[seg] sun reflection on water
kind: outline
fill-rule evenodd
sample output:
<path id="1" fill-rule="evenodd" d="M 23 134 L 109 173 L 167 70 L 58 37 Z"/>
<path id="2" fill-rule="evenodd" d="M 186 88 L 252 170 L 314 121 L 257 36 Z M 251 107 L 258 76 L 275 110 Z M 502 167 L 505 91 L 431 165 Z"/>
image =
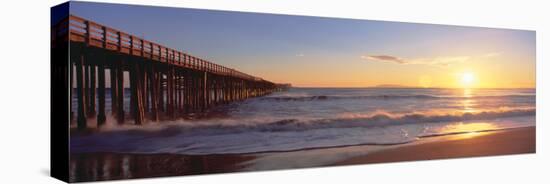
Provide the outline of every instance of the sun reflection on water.
<path id="1" fill-rule="evenodd" d="M 472 97 L 472 90 L 468 88 L 464 88 L 463 91 L 463 97 L 467 97 L 468 98 Z"/>
<path id="2" fill-rule="evenodd" d="M 482 122 L 478 123 L 464 123 L 460 122 L 462 123 L 458 123 L 447 125 L 438 130 L 439 134 L 452 134 L 457 133 L 457 136 L 454 136 L 455 138 L 460 139 L 470 138 L 478 136 L 482 134 L 483 133 L 484 134 L 489 130 L 495 130 L 499 128 L 496 124 Z"/>
<path id="3" fill-rule="evenodd" d="M 463 108 L 462 111 L 464 113 L 473 113 L 478 111 L 473 107 L 475 101 L 470 99 L 465 99 L 460 102 Z"/>
<path id="4" fill-rule="evenodd" d="M 463 107 L 462 112 L 465 113 L 473 113 L 478 111 L 474 108 L 474 106 L 476 102 L 473 98 L 472 100 L 473 95 L 472 90 L 467 88 L 463 89 L 463 95 L 464 99 L 459 102 L 462 106 Z"/>
<path id="5" fill-rule="evenodd" d="M 457 123 L 444 126 L 440 131 L 440 133 L 445 133 L 464 132 L 477 132 L 481 131 L 497 129 L 498 127 L 497 125 L 490 123 L 481 122 L 479 123 L 464 123 L 460 122 L 462 123 Z"/>
<path id="6" fill-rule="evenodd" d="M 466 139 L 475 137 L 481 134 L 479 133 L 481 132 L 467 132 L 469 133 L 459 134 L 459 135 L 454 138 L 456 139 Z"/>

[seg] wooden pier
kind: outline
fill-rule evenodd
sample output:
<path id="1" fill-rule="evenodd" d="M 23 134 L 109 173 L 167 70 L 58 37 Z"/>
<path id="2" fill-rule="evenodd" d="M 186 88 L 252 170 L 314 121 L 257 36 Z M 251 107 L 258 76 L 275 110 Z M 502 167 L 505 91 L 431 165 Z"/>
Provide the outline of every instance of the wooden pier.
<path id="1" fill-rule="evenodd" d="M 141 124 L 147 121 L 158 121 L 162 119 L 173 119 L 185 117 L 192 113 L 201 113 L 214 106 L 268 94 L 279 88 L 275 83 L 193 56 L 187 53 L 166 47 L 161 45 L 115 29 L 75 16 L 71 16 L 52 27 L 52 49 L 63 50 L 58 47 L 69 47 L 69 67 L 58 72 L 63 73 L 68 84 L 70 99 L 77 98 L 77 113 L 71 112 L 71 117 L 76 116 L 76 127 L 81 130 L 86 129 L 88 120 L 96 118 L 98 127 L 105 123 L 108 115 L 112 116 L 121 124 L 129 121 L 124 120 L 129 117 L 137 124 Z M 124 108 L 125 100 L 125 82 L 129 82 L 130 104 L 129 112 Z M 107 91 L 109 91 L 111 114 L 106 114 Z M 108 83 L 111 90 L 106 90 Z M 55 58 L 61 56 L 51 56 Z"/>

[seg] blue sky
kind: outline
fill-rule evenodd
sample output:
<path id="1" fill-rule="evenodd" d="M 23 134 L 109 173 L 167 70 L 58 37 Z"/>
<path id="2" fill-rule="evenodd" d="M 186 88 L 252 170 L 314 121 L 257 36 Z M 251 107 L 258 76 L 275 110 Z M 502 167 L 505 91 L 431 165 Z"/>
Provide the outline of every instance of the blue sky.
<path id="1" fill-rule="evenodd" d="M 244 72 L 278 82 L 289 82 L 299 86 L 369 86 L 385 84 L 416 86 L 415 80 L 427 73 L 433 73 L 434 79 L 441 75 L 441 70 L 455 73 L 459 70 L 472 70 L 483 72 L 490 67 L 489 63 L 509 65 L 501 70 L 519 69 L 526 72 L 517 73 L 520 77 L 514 84 L 534 84 L 535 50 L 535 32 L 529 31 L 436 25 L 329 18 L 265 14 L 174 8 L 79 2 L 71 2 L 71 13 L 76 15 L 141 37 Z M 384 71 L 393 77 L 385 77 L 372 74 Z M 433 86 L 445 86 L 446 81 L 434 81 Z M 393 57 L 405 62 L 399 63 L 389 58 Z M 495 79 L 499 76 L 489 76 Z M 411 77 L 415 79 L 408 81 Z"/>

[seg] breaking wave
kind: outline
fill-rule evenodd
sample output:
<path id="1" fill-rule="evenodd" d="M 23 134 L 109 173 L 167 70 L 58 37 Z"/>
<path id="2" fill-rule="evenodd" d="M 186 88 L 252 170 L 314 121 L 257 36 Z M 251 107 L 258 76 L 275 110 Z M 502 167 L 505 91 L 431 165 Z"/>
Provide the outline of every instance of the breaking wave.
<path id="1" fill-rule="evenodd" d="M 398 125 L 420 123 L 456 122 L 462 121 L 483 120 L 523 116 L 534 116 L 536 113 L 535 109 L 513 109 L 509 110 L 505 110 L 487 111 L 472 113 L 442 114 L 432 114 L 413 113 L 398 115 L 383 112 L 379 112 L 372 115 L 360 115 L 353 117 L 347 117 L 327 119 L 314 119 L 310 120 L 288 119 L 280 120 L 265 124 L 250 125 L 250 124 L 236 126 L 240 129 L 244 128 L 249 129 L 253 129 L 257 131 L 299 131 L 323 128 L 342 128 L 365 127 L 376 127 Z"/>
<path id="2" fill-rule="evenodd" d="M 317 129 L 340 128 L 346 128 L 363 127 L 363 128 L 425 123 L 441 123 L 456 122 L 478 120 L 489 120 L 503 118 L 526 116 L 534 116 L 537 111 L 533 108 L 526 108 L 524 109 L 506 109 L 468 113 L 449 113 L 445 114 L 427 113 L 416 113 L 394 114 L 381 111 L 370 114 L 344 115 L 336 118 L 308 119 L 283 119 L 267 121 L 265 119 L 249 120 L 242 119 L 238 120 L 228 120 L 222 121 L 215 119 L 211 120 L 184 122 L 180 122 L 176 121 L 171 123 L 150 125 L 158 128 L 147 128 L 135 127 L 134 131 L 139 132 L 144 131 L 159 130 L 157 134 L 167 136 L 184 132 L 188 134 L 194 134 L 198 135 L 213 134 L 219 135 L 221 134 L 253 131 L 260 132 L 302 131 Z M 114 130 L 125 129 L 120 127 Z"/>

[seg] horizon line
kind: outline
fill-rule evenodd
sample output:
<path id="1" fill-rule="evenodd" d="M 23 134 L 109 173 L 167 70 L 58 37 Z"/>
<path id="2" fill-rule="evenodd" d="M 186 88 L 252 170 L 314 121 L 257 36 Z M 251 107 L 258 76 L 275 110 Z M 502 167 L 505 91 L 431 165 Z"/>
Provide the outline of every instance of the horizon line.
<path id="1" fill-rule="evenodd" d="M 342 87 L 334 86 L 335 87 L 319 86 L 292 86 L 289 88 L 364 88 L 383 89 L 536 89 L 536 85 L 535 87 L 472 87 L 468 88 L 458 87 L 413 87 L 415 86 L 410 87 L 406 86 L 400 87 L 378 87 L 374 86 L 356 87 L 358 86 L 351 87 L 353 86 L 345 87 L 347 86 Z"/>

